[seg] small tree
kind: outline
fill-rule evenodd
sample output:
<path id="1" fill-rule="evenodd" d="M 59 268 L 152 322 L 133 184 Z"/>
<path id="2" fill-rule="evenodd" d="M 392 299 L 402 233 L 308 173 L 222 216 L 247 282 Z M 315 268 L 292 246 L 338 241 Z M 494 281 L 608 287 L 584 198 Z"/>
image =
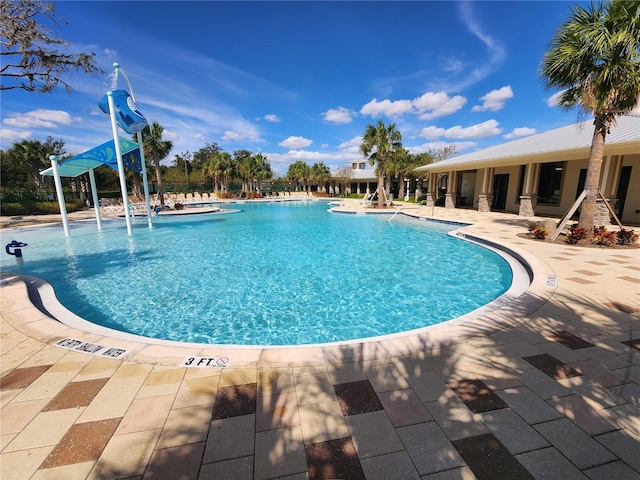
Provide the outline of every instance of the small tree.
<path id="1" fill-rule="evenodd" d="M 354 175 L 354 170 L 350 164 L 346 164 L 338 167 L 333 177 L 338 183 L 343 185 L 344 187 L 345 194 L 349 194 L 350 190 L 351 181 Z"/>
<path id="2" fill-rule="evenodd" d="M 64 51 L 73 44 L 55 35 L 53 31 L 41 22 L 47 22 L 55 27 L 62 23 L 67 23 L 65 19 L 55 17 L 55 4 L 29 0 L 1 0 L 0 33 L 0 58 L 2 58 L 0 73 L 2 80 L 0 90 L 21 89 L 28 91 L 43 93 L 51 92 L 61 83 L 68 92 L 74 91 L 69 81 L 71 72 L 80 70 L 90 74 L 104 74 L 103 70 L 98 67 L 94 59 L 95 53 L 71 53 Z"/>

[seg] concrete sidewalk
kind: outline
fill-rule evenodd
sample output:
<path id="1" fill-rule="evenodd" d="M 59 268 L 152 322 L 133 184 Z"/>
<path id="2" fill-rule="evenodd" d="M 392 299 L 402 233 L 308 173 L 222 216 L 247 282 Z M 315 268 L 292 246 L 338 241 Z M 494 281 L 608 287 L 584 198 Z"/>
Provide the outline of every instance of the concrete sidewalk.
<path id="1" fill-rule="evenodd" d="M 640 250 L 580 247 L 523 239 L 528 220 L 513 215 L 435 208 L 435 218 L 472 223 L 465 232 L 506 245 L 533 260 L 536 277 L 525 299 L 470 322 L 397 339 L 321 349 L 230 350 L 207 347 L 197 350 L 157 344 L 137 345 L 120 339 L 72 329 L 46 317 L 29 303 L 24 283 L 9 277 L 0 288 L 1 307 L 0 342 L 0 478 L 7 479 L 305 479 L 630 479 L 640 477 Z M 137 353 L 124 359 L 110 358 L 53 345 L 66 337 L 93 344 L 123 346 Z M 188 358 L 221 358 L 228 354 L 232 360 L 227 368 L 193 368 L 179 365 Z M 430 218 L 431 208 L 417 207 L 409 211 Z"/>

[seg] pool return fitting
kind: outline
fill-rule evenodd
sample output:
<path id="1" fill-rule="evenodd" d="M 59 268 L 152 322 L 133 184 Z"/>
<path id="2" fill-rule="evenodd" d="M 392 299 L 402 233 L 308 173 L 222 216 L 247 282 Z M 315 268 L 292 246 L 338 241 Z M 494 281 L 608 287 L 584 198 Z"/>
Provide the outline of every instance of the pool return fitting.
<path id="1" fill-rule="evenodd" d="M 15 240 L 11 240 L 13 241 L 6 245 L 5 249 L 6 253 L 10 255 L 15 256 L 17 265 L 23 265 L 24 261 L 22 253 L 22 248 L 27 246 L 27 243 L 19 242 Z"/>

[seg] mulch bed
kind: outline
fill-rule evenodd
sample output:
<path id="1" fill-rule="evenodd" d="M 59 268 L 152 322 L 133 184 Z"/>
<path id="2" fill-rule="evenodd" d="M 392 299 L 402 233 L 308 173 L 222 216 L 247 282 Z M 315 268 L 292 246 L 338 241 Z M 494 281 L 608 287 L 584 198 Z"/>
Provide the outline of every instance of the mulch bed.
<path id="1" fill-rule="evenodd" d="M 551 241 L 550 237 L 548 237 L 544 240 L 534 238 L 533 236 L 527 233 L 521 233 L 517 235 L 520 238 L 527 239 L 536 242 L 542 242 L 565 245 L 570 247 L 593 248 L 616 249 L 636 249 L 640 248 L 640 243 L 636 242 L 632 244 L 628 245 L 624 245 L 614 244 L 608 246 L 606 245 L 600 245 L 588 243 L 582 244 L 571 244 L 567 243 L 566 239 L 566 235 L 560 234 L 555 241 Z"/>

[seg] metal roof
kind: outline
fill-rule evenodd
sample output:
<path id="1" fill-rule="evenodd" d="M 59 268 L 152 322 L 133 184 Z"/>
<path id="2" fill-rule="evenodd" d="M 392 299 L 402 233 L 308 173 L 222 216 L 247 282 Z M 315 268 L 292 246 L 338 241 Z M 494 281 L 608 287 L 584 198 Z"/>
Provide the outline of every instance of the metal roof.
<path id="1" fill-rule="evenodd" d="M 102 165 L 106 165 L 117 171 L 117 160 L 115 150 L 115 144 L 113 140 L 110 140 L 81 154 L 59 163 L 58 170 L 61 177 L 76 177 Z M 141 173 L 141 165 L 139 148 L 139 144 L 133 141 L 120 137 L 118 137 L 121 152 L 125 168 L 129 168 Z M 53 176 L 53 166 L 39 173 L 42 175 Z"/>
<path id="2" fill-rule="evenodd" d="M 540 161 L 546 158 L 550 161 L 559 160 L 557 152 L 562 152 L 564 159 L 588 158 L 594 131 L 593 120 L 589 120 L 527 137 L 455 157 L 421 167 L 417 170 L 431 171 L 459 170 L 463 167 L 476 168 L 487 166 L 520 164 L 525 157 L 529 157 L 528 161 Z M 610 132 L 606 137 L 605 152 L 611 152 L 614 148 L 622 153 L 640 153 L 640 115 L 624 115 L 616 118 L 617 126 L 613 125 Z"/>

